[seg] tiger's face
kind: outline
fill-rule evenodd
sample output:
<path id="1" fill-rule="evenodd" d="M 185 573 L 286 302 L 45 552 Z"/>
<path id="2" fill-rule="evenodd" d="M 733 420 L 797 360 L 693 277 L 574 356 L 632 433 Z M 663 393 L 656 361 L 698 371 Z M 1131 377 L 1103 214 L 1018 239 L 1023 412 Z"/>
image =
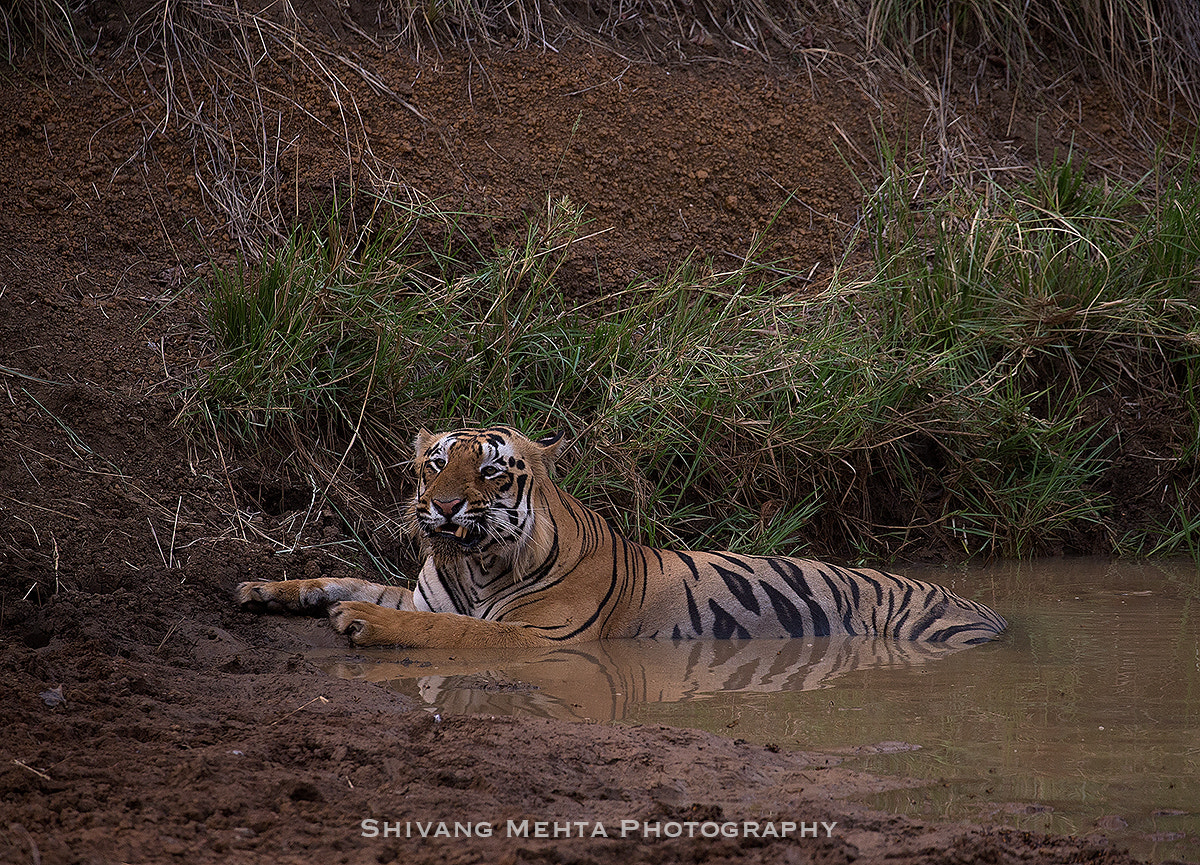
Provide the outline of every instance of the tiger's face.
<path id="1" fill-rule="evenodd" d="M 547 479 L 562 438 L 556 436 L 534 442 L 508 426 L 482 429 L 465 429 L 435 435 L 422 430 L 416 438 L 414 465 L 417 477 L 417 488 L 413 504 L 413 526 L 435 557 L 443 559 L 478 554 L 493 554 L 507 559 L 530 540 L 536 519 L 531 496 L 538 483 Z"/>

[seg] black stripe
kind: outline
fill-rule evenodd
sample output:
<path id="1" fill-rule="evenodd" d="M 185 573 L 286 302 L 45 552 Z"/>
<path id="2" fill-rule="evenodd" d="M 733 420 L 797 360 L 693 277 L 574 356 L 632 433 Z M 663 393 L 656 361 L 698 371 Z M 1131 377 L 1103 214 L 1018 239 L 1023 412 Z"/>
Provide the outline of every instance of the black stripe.
<path id="1" fill-rule="evenodd" d="M 853 624 L 853 615 L 858 608 L 859 594 L 855 574 L 850 574 L 845 582 L 848 584 L 852 598 L 852 603 L 847 601 L 844 590 L 825 572 L 818 570 L 838 606 L 843 609 L 842 616 L 842 622 L 845 633 L 854 635 L 855 631 Z"/>
<path id="2" fill-rule="evenodd" d="M 612 530 L 608 522 L 594 512 L 581 507 L 576 508 L 574 500 L 564 499 L 564 504 L 570 507 L 572 514 L 579 513 L 576 522 L 580 527 L 580 533 L 582 537 L 581 548 L 581 556 L 585 556 L 598 553 L 602 550 L 604 538 L 612 535 Z"/>
<path id="3" fill-rule="evenodd" d="M 686 580 L 683 585 L 685 591 L 689 615 L 694 633 L 699 636 L 702 632 L 702 626 L 699 612 L 690 588 Z"/>
<path id="4" fill-rule="evenodd" d="M 749 637 L 748 632 L 737 622 L 735 618 L 726 611 L 713 599 L 709 599 L 708 604 L 714 615 L 713 628 L 713 636 L 718 639 L 729 639 L 734 636 L 744 639 Z"/>
<path id="5" fill-rule="evenodd" d="M 760 584 L 767 595 L 782 626 L 791 637 L 803 637 L 805 633 L 803 618 L 797 607 L 785 596 L 767 582 L 760 580 Z"/>
<path id="6" fill-rule="evenodd" d="M 760 607 L 750 582 L 744 577 L 720 566 L 713 564 L 713 568 L 722 578 L 727 588 L 742 606 L 756 615 L 761 615 Z"/>
<path id="7" fill-rule="evenodd" d="M 902 639 L 901 631 L 911 612 L 912 597 L 915 589 L 915 585 L 897 578 L 892 577 L 897 583 L 903 586 L 904 590 L 900 596 L 898 605 L 892 607 L 898 614 L 892 629 L 893 638 Z"/>
<path id="8" fill-rule="evenodd" d="M 813 625 L 813 632 L 810 636 L 828 636 L 831 632 L 827 611 L 816 599 L 803 573 L 803 569 L 797 561 L 792 559 L 769 557 L 767 561 L 775 571 L 779 574 L 800 600 L 804 601 L 810 612 Z M 847 629 L 847 633 L 854 633 L 853 629 Z"/>
<path id="9" fill-rule="evenodd" d="M 646 548 L 639 545 L 632 545 L 640 563 L 641 580 L 639 606 L 644 607 L 646 602 L 646 592 L 648 587 L 650 566 L 646 556 Z M 660 572 L 661 570 L 661 559 L 660 561 Z M 636 571 L 634 575 L 636 579 Z"/>
<path id="10" fill-rule="evenodd" d="M 461 588 L 457 579 L 447 580 L 440 568 L 435 568 L 436 581 L 450 600 L 455 612 L 464 615 L 472 616 L 472 611 L 462 593 L 456 590 Z"/>
<path id="11" fill-rule="evenodd" d="M 580 542 L 580 556 L 586 556 L 595 551 L 598 545 L 599 534 L 595 529 L 599 518 L 595 513 L 581 506 L 577 508 L 573 506 L 573 500 L 559 488 L 553 488 L 559 499 L 560 504 L 574 523 Z M 548 509 L 547 514 L 552 517 L 552 512 Z"/>
<path id="12" fill-rule="evenodd" d="M 709 555 L 719 558 L 744 570 L 749 573 L 753 574 L 755 569 L 745 558 L 718 551 L 709 553 Z"/>
<path id="13" fill-rule="evenodd" d="M 610 577 L 610 584 L 607 592 L 590 617 L 578 627 L 569 633 L 558 635 L 544 635 L 557 641 L 568 640 L 588 629 L 599 618 L 611 601 L 616 590 L 615 575 Z M 539 630 L 549 630 L 543 627 Z"/>
<path id="14" fill-rule="evenodd" d="M 560 552 L 558 532 L 551 534 L 552 544 L 542 561 L 531 571 L 524 575 L 522 580 L 519 584 L 515 584 L 509 594 L 501 600 L 502 604 L 514 599 L 519 600 L 531 595 L 544 592 L 548 589 L 559 584 L 569 576 L 569 572 L 563 574 L 554 580 L 543 582 L 552 570 L 556 567 Z M 506 569 L 505 574 L 511 573 L 511 569 Z"/>
<path id="15" fill-rule="evenodd" d="M 944 596 L 927 609 L 923 615 L 912 625 L 908 635 L 908 639 L 924 639 L 925 632 L 936 623 L 942 619 L 948 607 L 948 600 Z"/>
<path id="16" fill-rule="evenodd" d="M 852 580 L 857 577 L 875 589 L 876 601 L 876 605 L 882 605 L 884 595 L 883 586 L 879 581 L 865 573 L 860 571 L 851 571 L 849 572 L 843 572 Z"/>
<path id="17" fill-rule="evenodd" d="M 878 623 L 878 632 L 882 635 L 886 635 L 886 630 L 887 624 L 891 621 L 895 611 L 896 592 L 890 588 L 884 591 L 884 600 L 886 605 L 881 604 L 879 608 L 883 611 L 883 615 L 882 622 Z"/>
<path id="18" fill-rule="evenodd" d="M 564 625 L 536 627 L 548 639 L 559 641 L 570 640 L 590 627 L 607 611 L 606 619 L 615 613 L 615 605 L 610 608 L 614 595 L 618 593 L 617 580 L 617 552 L 614 546 L 618 540 L 624 545 L 626 557 L 629 542 L 613 529 L 609 523 L 594 512 L 582 506 L 574 507 L 574 501 L 560 489 L 555 488 L 560 500 L 575 523 L 588 534 L 592 534 L 596 548 L 606 532 L 609 540 L 609 552 L 613 564 L 608 590 L 590 617 L 576 628 L 566 633 L 551 634 L 546 632 L 559 630 L 568 626 Z M 556 527 L 553 537 L 553 551 L 536 571 L 537 575 L 544 578 L 555 564 L 559 553 L 559 535 Z M 572 574 L 569 569 L 556 580 L 537 587 L 538 594 L 560 583 Z M 523 587 L 517 600 L 532 599 L 528 587 Z M 512 608 L 504 610 L 507 616 L 524 605 L 519 603 Z M 624 595 L 624 585 L 619 593 Z"/>
<path id="19" fill-rule="evenodd" d="M 698 570 L 693 559 L 689 556 L 683 553 L 671 551 L 687 566 L 694 579 L 698 581 L 700 579 Z"/>
<path id="20" fill-rule="evenodd" d="M 632 545 L 626 538 L 614 530 L 606 521 L 604 527 L 608 529 L 610 549 L 613 551 L 611 580 L 613 587 L 619 585 L 616 599 L 610 607 L 601 626 L 601 633 L 607 633 L 610 620 L 617 614 L 622 599 L 625 598 L 630 588 L 630 582 L 636 579 L 635 571 L 632 565 L 631 557 L 633 553 Z M 618 557 L 617 550 L 619 545 L 624 567 Z"/>
<path id="21" fill-rule="evenodd" d="M 851 573 L 847 581 L 850 589 L 852 603 L 855 608 L 859 607 L 861 595 L 859 591 L 858 578 L 860 575 L 856 573 Z"/>
<path id="22" fill-rule="evenodd" d="M 616 551 L 613 547 L 613 542 L 617 539 L 624 541 L 623 537 L 616 533 L 606 521 L 599 520 L 601 527 L 608 530 L 610 538 L 610 552 L 613 564 L 608 590 L 590 617 L 578 627 L 569 633 L 552 635 L 546 634 L 547 638 L 558 641 L 569 640 L 591 627 L 608 608 L 607 614 L 610 618 L 616 608 L 609 608 L 617 589 L 617 570 Z M 538 630 L 556 630 L 560 626 L 542 627 Z M 557 534 L 554 540 L 557 547 Z"/>
<path id="23" fill-rule="evenodd" d="M 927 639 L 931 642 L 943 642 L 959 634 L 982 628 L 979 623 L 970 623 L 953 626 L 931 633 Z M 972 641 L 968 641 L 968 644 L 973 644 L 979 642 L 988 642 L 991 637 L 983 637 Z"/>

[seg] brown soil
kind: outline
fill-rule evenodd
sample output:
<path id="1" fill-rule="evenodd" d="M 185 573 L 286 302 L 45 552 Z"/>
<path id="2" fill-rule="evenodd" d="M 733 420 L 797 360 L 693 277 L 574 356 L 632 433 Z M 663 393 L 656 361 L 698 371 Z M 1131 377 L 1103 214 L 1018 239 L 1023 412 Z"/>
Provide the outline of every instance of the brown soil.
<path id="1" fill-rule="evenodd" d="M 208 262 L 202 246 L 227 259 L 235 248 L 228 228 L 206 208 L 192 169 L 197 142 L 173 130 L 152 134 L 153 111 L 115 96 L 131 79 L 102 45 L 97 80 L 31 59 L 0 82 L 0 151 L 0 439 L 0 730 L 0 860 L 7 862 L 438 861 L 552 862 L 813 861 L 1127 861 L 1100 838 L 1049 838 L 984 826 L 930 826 L 865 810 L 845 800 L 883 783 L 830 765 L 830 757 L 770 751 L 699 733 L 662 728 L 611 728 L 481 716 L 436 719 L 382 688 L 327 678 L 299 654 L 326 630 L 323 623 L 249 615 L 233 607 L 230 590 L 239 580 L 354 572 L 316 549 L 280 555 L 281 525 L 308 506 L 303 494 L 262 485 L 250 458 L 200 447 L 174 419 L 178 390 L 206 357 L 199 296 L 188 283 Z M 395 163 L 410 185 L 466 209 L 496 215 L 478 228 L 502 236 L 553 193 L 585 201 L 601 235 L 576 247 L 567 276 L 577 293 L 625 283 L 633 272 L 660 273 L 694 250 L 733 263 L 795 190 L 774 231 L 772 254 L 821 280 L 856 214 L 857 189 L 843 159 L 862 172 L 879 106 L 855 84 L 749 58 L 677 65 L 634 64 L 592 48 L 412 56 L 360 46 L 365 56 L 420 113 L 366 94 L 360 102 L 377 156 Z M 458 821 L 783 820 L 837 822 L 832 838 L 764 842 L 758 839 L 598 840 L 363 838 L 358 825 L 364 820 Z M 1029 157 L 1039 122 L 1046 147 L 1117 124 L 1100 108 L 1083 127 L 1068 122 L 1069 111 L 1042 116 L 1017 111 L 999 79 L 985 81 L 973 122 L 997 127 L 997 148 Z M 354 178 L 333 137 L 301 117 L 286 134 L 284 200 L 309 203 Z M 280 73 L 279 85 L 332 121 L 328 97 Z M 330 510 L 309 521 L 306 538 L 339 539 L 345 529 Z M 887 115 L 923 117 L 902 93 L 890 95 Z"/>

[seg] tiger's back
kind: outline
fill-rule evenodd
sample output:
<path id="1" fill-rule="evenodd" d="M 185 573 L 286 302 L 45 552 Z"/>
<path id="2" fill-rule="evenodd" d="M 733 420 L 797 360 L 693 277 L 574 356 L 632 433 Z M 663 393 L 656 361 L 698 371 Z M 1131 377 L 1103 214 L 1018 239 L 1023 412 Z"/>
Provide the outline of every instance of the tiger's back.
<path id="1" fill-rule="evenodd" d="M 549 476 L 562 441 L 556 437 L 533 441 L 508 426 L 418 435 L 416 446 L 417 493 L 411 508 L 411 526 L 426 557 L 412 592 L 352 579 L 325 579 L 241 584 L 241 602 L 297 609 L 328 603 L 334 626 L 360 645 L 403 645 L 432 648 L 545 646 L 612 638 L 781 638 L 852 634 L 967 645 L 993 640 L 1007 625 L 995 611 L 937 585 L 877 571 L 849 569 L 806 559 L 663 550 L 641 545 L 622 536 L 604 518 L 555 485 Z"/>
<path id="2" fill-rule="evenodd" d="M 674 583 L 687 599 L 687 621 L 673 623 L 669 634 L 674 638 L 701 636 L 731 638 L 860 635 L 972 645 L 993 639 L 1007 627 L 1003 618 L 984 605 L 961 597 L 941 586 L 872 569 L 849 569 L 814 560 L 783 557 L 660 551 L 665 570 L 674 571 Z"/>
<path id="3" fill-rule="evenodd" d="M 590 594 L 597 595 L 594 618 L 565 629 L 554 623 L 553 638 L 557 640 L 648 637 L 678 639 L 704 638 L 735 639 L 859 635 L 971 645 L 992 640 L 1007 627 L 1004 619 L 984 604 L 963 598 L 939 585 L 870 569 L 851 569 L 809 559 L 658 549 L 633 542 L 616 532 L 605 519 L 555 486 L 550 510 L 560 539 L 578 532 L 579 544 L 562 543 L 558 562 L 573 549 L 582 555 L 568 566 L 569 572 L 588 574 Z M 542 592 L 535 579 L 503 612 L 516 617 L 518 605 L 528 608 Z"/>

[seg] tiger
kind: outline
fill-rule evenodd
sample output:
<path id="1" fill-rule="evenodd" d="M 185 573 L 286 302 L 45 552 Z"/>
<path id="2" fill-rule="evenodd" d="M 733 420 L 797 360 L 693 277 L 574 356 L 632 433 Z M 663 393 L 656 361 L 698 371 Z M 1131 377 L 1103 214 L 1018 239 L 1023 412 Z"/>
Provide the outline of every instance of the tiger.
<path id="1" fill-rule="evenodd" d="M 235 591 L 243 608 L 297 612 L 325 608 L 333 628 L 356 646 L 401 646 L 413 648 L 535 648 L 622 638 L 681 639 L 744 639 L 861 635 L 969 646 L 995 639 L 1008 624 L 988 606 L 959 596 L 941 586 L 871 569 L 855 569 L 799 558 L 659 549 L 625 538 L 609 521 L 557 485 L 551 477 L 565 441 L 560 433 L 533 440 L 508 425 L 432 433 L 422 428 L 414 440 L 416 489 L 407 512 L 408 528 L 419 543 L 423 561 L 413 589 L 345 577 L 241 582 Z"/>

